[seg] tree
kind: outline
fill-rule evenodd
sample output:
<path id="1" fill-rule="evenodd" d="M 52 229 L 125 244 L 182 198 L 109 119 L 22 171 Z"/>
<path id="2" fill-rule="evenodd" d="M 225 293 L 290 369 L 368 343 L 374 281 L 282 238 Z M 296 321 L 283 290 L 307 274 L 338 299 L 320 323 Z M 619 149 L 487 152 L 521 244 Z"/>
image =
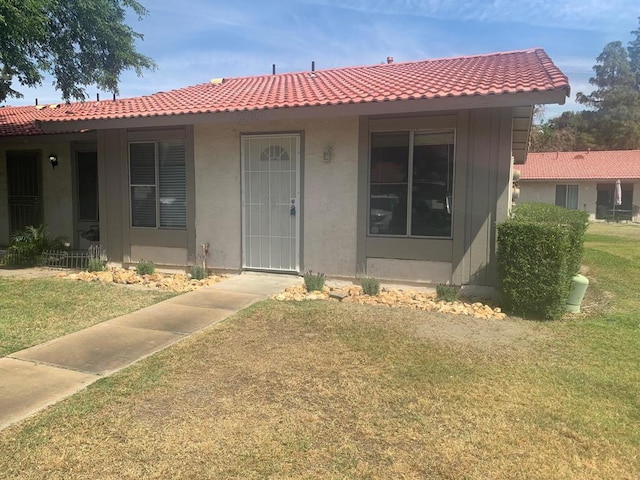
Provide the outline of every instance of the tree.
<path id="1" fill-rule="evenodd" d="M 565 112 L 559 117 L 543 122 L 538 121 L 532 128 L 530 151 L 553 151 L 594 149 L 598 150 L 615 149 L 640 149 L 640 28 L 631 32 L 633 38 L 625 49 L 620 41 L 607 44 L 602 52 L 596 59 L 597 63 L 593 68 L 595 74 L 589 82 L 597 88 L 590 94 L 578 93 L 575 100 L 591 108 L 580 112 Z"/>
<path id="2" fill-rule="evenodd" d="M 594 112 L 586 111 L 577 112 L 565 111 L 560 116 L 533 125 L 531 135 L 530 151 L 535 152 L 564 151 L 572 151 L 594 149 L 598 147 L 593 138 L 593 132 L 591 127 L 592 119 Z"/>
<path id="3" fill-rule="evenodd" d="M 590 95 L 578 93 L 576 98 L 578 102 L 594 108 L 594 133 L 596 142 L 605 148 L 614 149 L 631 149 L 640 147 L 640 92 L 636 87 L 636 76 L 632 70 L 627 50 L 623 47 L 621 42 L 617 41 L 606 45 L 603 51 L 597 58 L 597 63 L 593 68 L 596 75 L 588 81 L 597 87 Z"/>
<path id="4" fill-rule="evenodd" d="M 633 40 L 629 42 L 627 49 L 628 51 L 630 67 L 636 78 L 636 89 L 640 91 L 640 28 L 631 32 L 635 37 Z M 639 23 L 640 21 L 640 17 L 638 17 Z"/>
<path id="5" fill-rule="evenodd" d="M 86 87 L 95 84 L 99 89 L 117 94 L 120 75 L 124 70 L 133 69 L 140 76 L 144 69 L 155 69 L 155 64 L 150 58 L 136 52 L 135 41 L 144 37 L 124 23 L 127 9 L 131 9 L 141 21 L 148 11 L 136 0 L 0 0 L 0 102 L 9 97 L 22 97 L 21 93 L 13 88 L 14 82 L 26 87 L 41 85 L 45 72 L 53 76 L 55 88 L 59 90 L 66 101 L 73 99 L 82 100 L 86 98 Z"/>

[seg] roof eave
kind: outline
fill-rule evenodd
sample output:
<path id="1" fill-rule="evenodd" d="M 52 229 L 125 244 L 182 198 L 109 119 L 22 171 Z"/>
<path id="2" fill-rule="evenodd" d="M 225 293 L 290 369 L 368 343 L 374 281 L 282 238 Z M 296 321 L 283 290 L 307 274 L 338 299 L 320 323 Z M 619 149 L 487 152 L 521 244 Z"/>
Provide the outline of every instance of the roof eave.
<path id="1" fill-rule="evenodd" d="M 564 104 L 568 89 L 561 88 L 553 90 L 498 94 L 431 98 L 359 103 L 346 103 L 335 105 L 307 106 L 218 112 L 180 113 L 98 119 L 74 120 L 70 121 L 60 120 L 42 120 L 37 123 L 43 131 L 53 133 L 63 131 L 92 129 L 132 128 L 205 123 L 249 123 L 253 122 L 302 118 L 323 118 L 341 116 L 393 114 L 446 111 L 468 109 L 500 107 L 510 107 L 541 104 Z"/>
<path id="2" fill-rule="evenodd" d="M 528 182 L 537 183 L 557 183 L 558 181 L 563 182 L 587 182 L 591 183 L 606 182 L 614 182 L 619 179 L 624 183 L 636 182 L 640 181 L 640 177 L 629 177 L 611 176 L 613 177 L 599 178 L 577 178 L 567 177 L 545 178 L 527 178 L 521 177 L 519 182 L 523 182 L 528 183 Z"/>
<path id="3" fill-rule="evenodd" d="M 96 132 L 93 130 L 82 128 L 75 131 L 70 131 L 67 127 L 64 130 L 59 132 L 51 131 L 25 134 L 20 132 L 13 134 L 0 135 L 0 143 L 5 144 L 17 144 L 37 141 L 48 142 L 54 141 L 51 137 L 55 135 L 55 141 L 66 141 L 91 140 L 95 139 Z"/>

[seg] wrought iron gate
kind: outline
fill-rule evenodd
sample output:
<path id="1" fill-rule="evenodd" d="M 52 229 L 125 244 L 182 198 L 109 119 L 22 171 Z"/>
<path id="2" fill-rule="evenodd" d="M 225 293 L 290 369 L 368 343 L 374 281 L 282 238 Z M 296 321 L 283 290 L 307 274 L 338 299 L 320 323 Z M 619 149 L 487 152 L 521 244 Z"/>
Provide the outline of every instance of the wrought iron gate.
<path id="1" fill-rule="evenodd" d="M 40 154 L 36 152 L 7 152 L 6 158 L 10 228 L 11 233 L 18 231 L 29 225 L 36 226 L 42 224 L 41 192 L 40 181 Z"/>

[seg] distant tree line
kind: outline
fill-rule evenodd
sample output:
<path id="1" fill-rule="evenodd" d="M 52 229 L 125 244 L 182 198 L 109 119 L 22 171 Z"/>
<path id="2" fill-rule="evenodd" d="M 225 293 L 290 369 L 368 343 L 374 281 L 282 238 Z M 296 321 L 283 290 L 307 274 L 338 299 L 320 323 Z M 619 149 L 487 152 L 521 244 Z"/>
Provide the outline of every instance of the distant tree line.
<path id="1" fill-rule="evenodd" d="M 631 32 L 633 37 L 625 49 L 621 41 L 609 42 L 596 60 L 596 64 L 593 68 L 595 74 L 589 81 L 595 88 L 591 94 L 577 93 L 575 101 L 589 108 L 578 112 L 567 111 L 555 118 L 535 124 L 532 129 L 530 151 L 536 152 L 553 151 L 610 150 L 640 149 L 640 28 Z"/>

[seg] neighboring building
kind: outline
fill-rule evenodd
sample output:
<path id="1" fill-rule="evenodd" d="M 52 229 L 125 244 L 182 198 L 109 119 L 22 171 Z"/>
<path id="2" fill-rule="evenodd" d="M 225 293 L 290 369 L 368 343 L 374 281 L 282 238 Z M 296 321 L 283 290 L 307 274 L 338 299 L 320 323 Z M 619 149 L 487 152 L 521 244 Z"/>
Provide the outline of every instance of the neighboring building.
<path id="1" fill-rule="evenodd" d="M 588 212 L 591 220 L 640 221 L 640 212 L 638 206 L 640 202 L 640 150 L 561 152 L 529 153 L 525 164 L 515 167 L 522 173 L 519 181 L 520 193 L 517 203 L 538 202 L 554 204 L 571 209 L 580 209 Z M 621 205 L 614 205 L 615 186 L 619 179 L 621 186 Z"/>
<path id="2" fill-rule="evenodd" d="M 65 234 L 76 247 L 84 247 L 98 228 L 102 247 L 110 261 L 127 265 L 144 259 L 169 268 L 191 265 L 207 250 L 207 265 L 215 269 L 296 272 L 311 270 L 339 277 L 370 275 L 383 279 L 490 286 L 495 284 L 495 225 L 506 218 L 511 204 L 512 158 L 521 163 L 526 155 L 533 104 L 563 103 L 570 92 L 567 78 L 540 49 L 446 59 L 376 65 L 216 80 L 206 84 L 131 99 L 0 109 L 0 211 L 0 244 L 8 242 L 11 231 L 31 223 L 45 222 L 53 235 Z M 58 162 L 55 169 L 49 165 L 48 157 Z"/>

